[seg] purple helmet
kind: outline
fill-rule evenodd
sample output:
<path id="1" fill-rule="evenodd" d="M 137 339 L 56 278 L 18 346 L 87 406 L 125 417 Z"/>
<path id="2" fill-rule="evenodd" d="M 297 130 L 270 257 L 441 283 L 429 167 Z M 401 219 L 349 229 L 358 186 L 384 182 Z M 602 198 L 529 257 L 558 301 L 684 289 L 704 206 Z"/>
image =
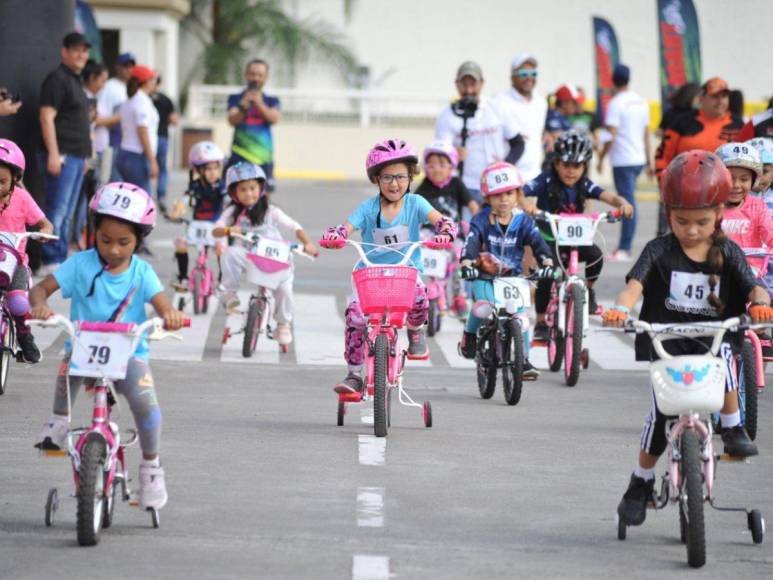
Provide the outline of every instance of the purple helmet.
<path id="1" fill-rule="evenodd" d="M 97 215 L 107 215 L 139 226 L 142 236 L 147 236 L 155 226 L 157 214 L 154 202 L 150 195 L 141 188 L 133 184 L 124 182 L 115 182 L 106 184 L 99 188 L 89 203 L 89 209 Z"/>
<path id="2" fill-rule="evenodd" d="M 261 183 L 262 188 L 266 181 L 266 175 L 261 167 L 246 161 L 240 161 L 230 167 L 226 173 L 226 186 L 230 196 L 235 200 L 234 191 L 232 186 L 242 181 L 257 180 Z"/>
<path id="3" fill-rule="evenodd" d="M 192 169 L 211 162 L 223 163 L 225 156 L 223 152 L 214 142 L 208 141 L 201 141 L 193 145 L 189 151 L 188 160 L 189 165 Z"/>
<path id="4" fill-rule="evenodd" d="M 459 157 L 456 148 L 451 144 L 444 141 L 436 140 L 429 144 L 423 151 L 423 163 L 426 165 L 428 157 L 433 154 L 442 155 L 448 158 L 454 168 L 458 167 Z"/>
<path id="5" fill-rule="evenodd" d="M 376 176 L 382 167 L 391 163 L 404 162 L 411 164 L 418 164 L 418 155 L 412 146 L 406 142 L 400 139 L 389 139 L 376 143 L 369 152 L 366 161 L 366 169 L 368 177 L 374 184 L 376 180 Z"/>
<path id="6" fill-rule="evenodd" d="M 24 155 L 20 148 L 13 141 L 5 139 L 0 139 L 0 162 L 4 163 L 10 167 L 15 179 L 19 180 L 22 177 L 26 167 L 26 163 Z"/>

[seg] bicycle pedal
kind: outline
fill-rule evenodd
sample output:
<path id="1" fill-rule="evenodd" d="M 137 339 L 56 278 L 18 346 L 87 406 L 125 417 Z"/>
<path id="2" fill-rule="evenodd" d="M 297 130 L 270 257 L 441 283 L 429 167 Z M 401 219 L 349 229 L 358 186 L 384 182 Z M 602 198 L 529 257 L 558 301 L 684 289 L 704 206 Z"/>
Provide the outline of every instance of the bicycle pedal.
<path id="1" fill-rule="evenodd" d="M 738 457 L 730 455 L 726 453 L 723 453 L 716 456 L 716 461 L 722 461 L 740 463 L 750 463 L 750 457 Z"/>
<path id="2" fill-rule="evenodd" d="M 538 341 L 532 340 L 531 343 L 531 347 L 545 347 L 547 346 L 547 342 L 545 341 Z"/>
<path id="3" fill-rule="evenodd" d="M 65 450 L 41 449 L 39 454 L 49 457 L 67 457 L 69 453 Z"/>

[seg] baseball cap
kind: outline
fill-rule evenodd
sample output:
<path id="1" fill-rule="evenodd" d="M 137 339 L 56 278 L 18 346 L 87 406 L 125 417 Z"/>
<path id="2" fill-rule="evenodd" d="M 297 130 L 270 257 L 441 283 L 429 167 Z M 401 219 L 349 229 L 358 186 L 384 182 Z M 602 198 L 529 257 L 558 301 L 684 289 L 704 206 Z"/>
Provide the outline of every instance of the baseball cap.
<path id="1" fill-rule="evenodd" d="M 724 92 L 729 92 L 729 86 L 727 82 L 723 79 L 719 77 L 713 77 L 704 83 L 702 87 L 702 91 L 704 95 L 714 96 Z"/>
<path id="2" fill-rule="evenodd" d="M 620 86 L 627 85 L 630 79 L 630 69 L 627 65 L 619 64 L 614 68 L 612 78 L 613 82 L 616 86 Z"/>
<path id="3" fill-rule="evenodd" d="M 539 66 L 536 57 L 529 53 L 520 53 L 513 58 L 511 62 L 511 70 L 514 71 L 522 67 L 524 64 L 529 63 L 535 67 Z"/>
<path id="4" fill-rule="evenodd" d="M 478 64 L 472 61 L 465 61 L 460 65 L 458 69 L 456 78 L 459 80 L 466 76 L 469 76 L 473 78 L 477 81 L 483 80 L 483 76 L 481 68 Z"/>
<path id="5" fill-rule="evenodd" d="M 75 46 L 83 45 L 89 48 L 92 46 L 86 37 L 82 34 L 78 32 L 69 32 L 63 39 L 62 43 L 63 47 L 67 48 L 71 48 Z"/>
<path id="6" fill-rule="evenodd" d="M 157 73 L 148 67 L 143 65 L 136 65 L 132 68 L 131 77 L 136 79 L 142 83 L 146 82 L 158 76 Z"/>
<path id="7" fill-rule="evenodd" d="M 125 66 L 130 63 L 136 64 L 136 58 L 134 54 L 130 52 L 126 52 L 119 55 L 117 61 L 119 65 Z"/>
<path id="8" fill-rule="evenodd" d="M 566 84 L 561 86 L 555 93 L 555 98 L 558 100 L 572 100 L 578 103 L 584 102 L 584 97 L 575 86 L 570 84 Z"/>

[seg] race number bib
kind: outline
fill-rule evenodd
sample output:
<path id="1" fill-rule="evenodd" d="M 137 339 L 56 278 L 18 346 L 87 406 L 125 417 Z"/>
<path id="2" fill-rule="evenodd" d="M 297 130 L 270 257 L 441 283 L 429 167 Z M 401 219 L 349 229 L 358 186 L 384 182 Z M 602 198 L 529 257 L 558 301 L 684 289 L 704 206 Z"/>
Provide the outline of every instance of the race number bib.
<path id="1" fill-rule="evenodd" d="M 446 276 L 449 257 L 447 251 L 422 248 L 421 253 L 424 272 L 425 275 L 436 278 L 445 278 Z"/>
<path id="2" fill-rule="evenodd" d="M 284 263 L 289 263 L 290 259 L 290 244 L 284 241 L 261 237 L 258 242 L 253 251 L 256 255 L 276 261 Z"/>
<path id="3" fill-rule="evenodd" d="M 373 232 L 374 243 L 381 245 L 387 245 L 404 244 L 410 241 L 409 228 L 407 225 L 400 225 L 388 228 L 375 228 Z"/>
<path id="4" fill-rule="evenodd" d="M 187 242 L 192 245 L 200 245 L 213 246 L 215 243 L 212 233 L 214 227 L 214 223 L 209 221 L 197 220 L 190 223 L 187 232 Z"/>
<path id="5" fill-rule="evenodd" d="M 680 272 L 672 272 L 669 291 L 669 301 L 671 305 L 675 306 L 677 310 L 684 311 L 705 311 L 714 310 L 707 300 L 710 293 L 709 276 L 705 274 Z M 719 282 L 718 281 L 714 292 L 718 295 L 720 290 Z"/>
<path id="6" fill-rule="evenodd" d="M 558 223 L 558 241 L 559 245 L 575 246 L 588 246 L 593 245 L 593 235 L 594 237 L 593 221 L 590 217 L 574 216 L 572 217 L 562 217 Z"/>
<path id="7" fill-rule="evenodd" d="M 126 377 L 128 361 L 133 353 L 132 347 L 133 337 L 126 334 L 110 332 L 101 332 L 78 330 L 73 340 L 70 364 L 70 375 L 97 378 L 108 378 L 114 380 L 120 380 Z"/>
<path id="8" fill-rule="evenodd" d="M 508 300 L 514 300 L 518 308 L 527 308 L 531 306 L 531 297 L 530 286 L 527 280 L 519 277 L 505 277 L 503 278 L 495 278 L 493 281 L 495 302 L 498 308 L 505 307 Z"/>

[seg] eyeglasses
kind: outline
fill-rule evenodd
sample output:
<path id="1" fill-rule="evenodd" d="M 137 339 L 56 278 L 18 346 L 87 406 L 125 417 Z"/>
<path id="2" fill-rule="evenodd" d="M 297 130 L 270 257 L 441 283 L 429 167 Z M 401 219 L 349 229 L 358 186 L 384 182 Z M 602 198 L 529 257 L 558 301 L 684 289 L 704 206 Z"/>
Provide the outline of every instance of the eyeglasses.
<path id="1" fill-rule="evenodd" d="M 538 69 L 523 69 L 515 72 L 515 75 L 521 78 L 536 78 L 538 75 Z"/>
<path id="2" fill-rule="evenodd" d="M 405 174 L 382 174 L 378 176 L 379 182 L 386 185 L 392 184 L 395 179 L 400 183 L 405 183 L 409 181 L 411 175 Z"/>

